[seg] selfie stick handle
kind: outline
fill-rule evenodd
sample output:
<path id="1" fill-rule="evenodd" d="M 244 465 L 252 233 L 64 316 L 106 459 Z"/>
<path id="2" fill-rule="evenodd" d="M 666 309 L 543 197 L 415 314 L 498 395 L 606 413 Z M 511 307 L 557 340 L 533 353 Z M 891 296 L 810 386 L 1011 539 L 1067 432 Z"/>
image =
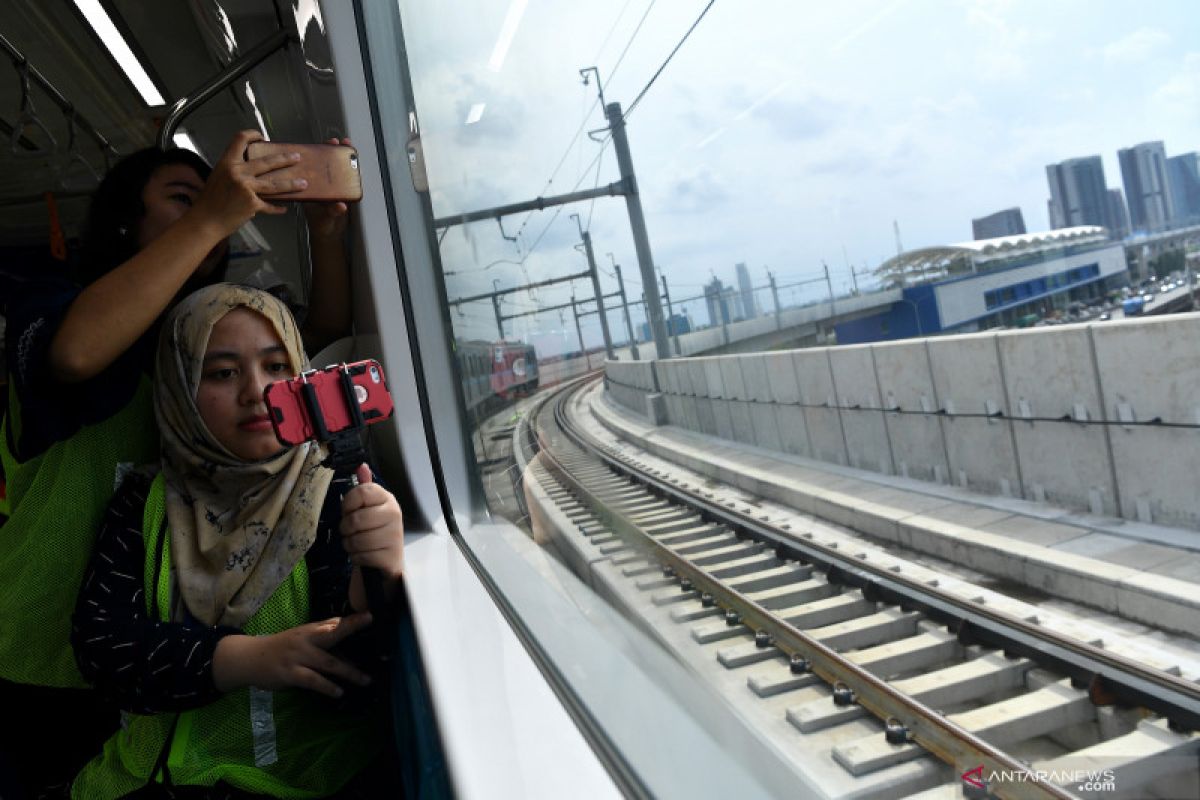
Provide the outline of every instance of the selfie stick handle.
<path id="1" fill-rule="evenodd" d="M 391 616 L 391 610 L 388 606 L 383 586 L 383 575 L 378 569 L 370 567 L 361 568 L 363 583 L 369 609 L 376 620 L 381 621 Z M 352 489 L 360 484 L 357 475 L 352 473 L 349 478 Z"/>

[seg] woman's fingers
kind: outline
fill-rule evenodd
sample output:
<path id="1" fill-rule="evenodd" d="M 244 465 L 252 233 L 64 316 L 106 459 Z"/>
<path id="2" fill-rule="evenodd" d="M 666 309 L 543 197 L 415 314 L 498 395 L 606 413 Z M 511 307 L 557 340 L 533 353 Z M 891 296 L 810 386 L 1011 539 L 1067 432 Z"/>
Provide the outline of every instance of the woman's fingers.
<path id="1" fill-rule="evenodd" d="M 277 153 L 247 160 L 245 166 L 249 175 L 257 177 L 270 172 L 293 165 L 301 160 L 301 154 L 297 152 L 290 153 Z"/>
<path id="2" fill-rule="evenodd" d="M 308 180 L 299 178 L 264 177 L 260 177 L 248 180 L 248 186 L 257 195 L 268 195 L 292 192 L 304 189 L 308 186 Z"/>
<path id="3" fill-rule="evenodd" d="M 343 500 L 343 517 L 361 508 L 384 505 L 393 499 L 393 495 L 377 483 L 364 482 L 347 492 Z"/>
<path id="4" fill-rule="evenodd" d="M 304 688 L 335 698 L 341 697 L 344 693 L 342 688 L 315 670 L 307 667 L 298 667 L 290 683 L 297 688 Z"/>
<path id="5" fill-rule="evenodd" d="M 237 132 L 231 139 L 229 144 L 219 160 L 221 162 L 242 163 L 245 159 L 246 149 L 250 143 L 264 139 L 261 131 L 250 129 Z"/>
<path id="6" fill-rule="evenodd" d="M 258 208 L 256 213 L 262 213 L 270 215 L 277 215 L 286 214 L 288 210 L 285 206 L 265 202 Z"/>
<path id="7" fill-rule="evenodd" d="M 370 677 L 351 663 L 341 659 L 325 651 L 321 651 L 315 660 L 313 667 L 325 675 L 334 678 L 364 686 L 370 684 Z"/>
<path id="8" fill-rule="evenodd" d="M 381 528 L 388 528 L 394 525 L 402 525 L 402 519 L 398 508 L 389 504 L 380 504 L 361 508 L 348 514 L 344 514 L 340 526 L 340 531 L 345 537 Z"/>
<path id="9" fill-rule="evenodd" d="M 347 637 L 367 627 L 371 621 L 371 616 L 369 612 L 363 612 L 340 617 L 332 618 L 316 625 L 314 634 L 311 638 L 314 644 L 324 650 L 328 650 Z"/>

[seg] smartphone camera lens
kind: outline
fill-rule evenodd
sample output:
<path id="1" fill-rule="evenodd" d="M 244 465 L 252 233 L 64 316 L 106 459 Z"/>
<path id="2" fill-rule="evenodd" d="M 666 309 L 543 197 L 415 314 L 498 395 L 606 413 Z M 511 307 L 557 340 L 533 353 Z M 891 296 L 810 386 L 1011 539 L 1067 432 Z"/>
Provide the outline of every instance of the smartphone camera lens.
<path id="1" fill-rule="evenodd" d="M 369 370 L 370 377 L 374 383 L 380 383 L 381 377 L 379 371 L 377 367 L 372 366 Z"/>

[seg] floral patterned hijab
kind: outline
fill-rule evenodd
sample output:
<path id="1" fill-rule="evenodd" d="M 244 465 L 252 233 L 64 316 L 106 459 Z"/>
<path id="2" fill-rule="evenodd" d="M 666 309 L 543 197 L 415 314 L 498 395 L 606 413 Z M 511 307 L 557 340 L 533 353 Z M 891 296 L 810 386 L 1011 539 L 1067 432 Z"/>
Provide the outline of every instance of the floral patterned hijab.
<path id="1" fill-rule="evenodd" d="M 297 374 L 308 366 L 294 318 L 282 302 L 259 289 L 218 283 L 189 295 L 170 312 L 160 336 L 157 354 L 154 405 L 161 436 L 172 563 L 183 602 L 194 617 L 205 624 L 239 627 L 253 616 L 302 559 L 315 538 L 318 517 L 334 472 L 321 466 L 325 451 L 313 442 L 288 449 L 263 461 L 247 462 L 233 455 L 212 436 L 195 405 L 205 352 L 214 325 L 231 310 L 243 306 L 265 317 L 276 331 Z"/>

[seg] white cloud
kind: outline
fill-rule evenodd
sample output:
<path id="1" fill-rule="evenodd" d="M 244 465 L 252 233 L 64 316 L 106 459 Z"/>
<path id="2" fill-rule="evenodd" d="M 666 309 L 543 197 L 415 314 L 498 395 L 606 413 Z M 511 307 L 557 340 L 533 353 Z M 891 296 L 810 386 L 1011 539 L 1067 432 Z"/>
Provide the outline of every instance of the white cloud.
<path id="1" fill-rule="evenodd" d="M 1151 106 L 1164 116 L 1182 121 L 1200 121 L 1200 52 L 1190 52 L 1184 58 L 1182 68 L 1153 92 L 1150 97 Z"/>
<path id="2" fill-rule="evenodd" d="M 997 48 L 981 51 L 978 56 L 978 63 L 981 77 L 990 80 L 1014 80 L 1026 77 L 1028 70 L 1027 60 L 1014 49 Z"/>
<path id="3" fill-rule="evenodd" d="M 967 9 L 966 19 L 969 27 L 979 36 L 979 44 L 976 56 L 977 73 L 981 78 L 991 81 L 1013 81 L 1024 78 L 1029 74 L 1028 59 L 1025 53 L 1030 45 L 1044 38 L 1036 33 L 1034 29 L 1017 24 L 1009 19 L 1012 3 L 1008 0 L 980 0 Z"/>
<path id="4" fill-rule="evenodd" d="M 1130 64 L 1145 61 L 1154 55 L 1170 42 L 1170 36 L 1161 30 L 1143 27 L 1105 46 L 1101 51 L 1106 62 L 1117 64 Z"/>

